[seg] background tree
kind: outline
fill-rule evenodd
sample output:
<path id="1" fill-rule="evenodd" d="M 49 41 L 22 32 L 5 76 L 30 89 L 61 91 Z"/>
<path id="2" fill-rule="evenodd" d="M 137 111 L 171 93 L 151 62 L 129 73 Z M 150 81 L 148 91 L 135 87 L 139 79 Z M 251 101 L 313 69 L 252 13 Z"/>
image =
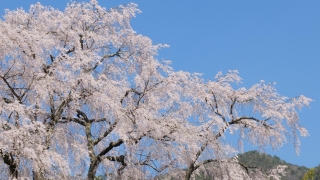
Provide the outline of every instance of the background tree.
<path id="1" fill-rule="evenodd" d="M 170 61 L 159 61 L 155 59 L 158 49 L 167 45 L 153 45 L 149 38 L 138 34 L 131 28 L 129 21 L 139 11 L 134 3 L 107 10 L 98 5 L 97 1 L 93 0 L 89 3 L 70 2 L 64 11 L 43 6 L 39 3 L 31 6 L 29 12 L 22 10 L 8 11 L 1 22 L 0 75 L 0 118 L 0 156 L 2 157 L 3 177 L 7 176 L 12 178 L 31 177 L 35 179 L 92 179 L 100 174 L 107 174 L 117 178 L 130 179 L 152 178 L 159 174 L 168 174 L 173 177 L 191 179 L 208 162 L 216 162 L 218 171 L 216 175 L 218 179 L 227 178 L 239 179 L 279 177 L 278 173 L 284 172 L 282 167 L 271 170 L 266 174 L 252 170 L 235 159 L 228 159 L 238 152 L 236 148 L 225 142 L 225 132 L 239 132 L 240 142 L 247 140 L 261 149 L 269 145 L 276 149 L 291 139 L 298 153 L 299 147 L 298 132 L 303 136 L 307 136 L 307 131 L 299 125 L 297 110 L 308 104 L 311 100 L 303 96 L 290 99 L 278 94 L 273 86 L 262 82 L 249 89 L 242 88 L 234 89 L 236 83 L 240 83 L 241 79 L 234 70 L 224 75 L 218 73 L 215 81 L 204 81 L 200 75 L 180 71 L 176 72 L 170 66 Z"/>
<path id="2" fill-rule="evenodd" d="M 310 180 L 308 179 L 313 180 L 314 180 L 314 177 L 316 169 L 315 168 L 311 168 L 305 175 L 304 173 L 303 180 Z"/>

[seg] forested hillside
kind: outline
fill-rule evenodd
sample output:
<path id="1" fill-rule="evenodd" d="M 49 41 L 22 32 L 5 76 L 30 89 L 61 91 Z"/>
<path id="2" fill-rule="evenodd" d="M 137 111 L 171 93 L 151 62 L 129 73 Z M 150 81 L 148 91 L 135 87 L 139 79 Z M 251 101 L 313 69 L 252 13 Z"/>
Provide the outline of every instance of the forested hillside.
<path id="1" fill-rule="evenodd" d="M 280 159 L 279 157 L 266 154 L 260 154 L 259 152 L 255 151 L 250 151 L 238 156 L 239 157 L 239 161 L 246 165 L 255 166 L 265 171 L 266 170 L 278 165 L 284 165 L 288 166 L 286 170 L 286 176 L 282 178 L 284 179 L 282 180 L 301 180 L 303 179 L 303 175 L 309 170 L 307 167 L 303 166 L 294 165 Z M 320 180 L 320 165 L 316 167 L 316 168 L 314 180 Z"/>
<path id="2" fill-rule="evenodd" d="M 239 155 L 239 161 L 243 164 L 247 166 L 254 166 L 262 170 L 263 171 L 267 171 L 265 170 L 270 169 L 278 165 L 286 165 L 287 167 L 286 172 L 286 176 L 283 177 L 282 180 L 302 180 L 305 173 L 308 172 L 309 168 L 302 166 L 291 164 L 283 160 L 276 156 L 272 156 L 267 154 L 261 154 L 257 151 L 250 151 L 243 154 Z M 210 174 L 206 176 L 203 175 L 197 176 L 196 180 L 212 180 L 214 177 L 212 173 L 208 173 Z M 313 180 L 320 180 L 320 163 L 315 169 L 315 175 Z M 215 167 L 210 167 L 210 165 L 208 165 L 206 169 L 210 172 L 210 169 L 215 169 Z M 211 166 L 215 166 L 212 163 Z"/>

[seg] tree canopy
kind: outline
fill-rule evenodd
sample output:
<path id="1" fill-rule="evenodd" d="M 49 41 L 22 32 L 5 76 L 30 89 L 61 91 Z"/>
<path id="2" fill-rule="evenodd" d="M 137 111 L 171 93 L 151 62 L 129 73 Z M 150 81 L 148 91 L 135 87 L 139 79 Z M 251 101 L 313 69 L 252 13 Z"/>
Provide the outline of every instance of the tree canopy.
<path id="1" fill-rule="evenodd" d="M 284 170 L 282 165 L 263 173 L 242 164 L 235 158 L 229 159 L 242 150 L 243 141 L 247 141 L 262 150 L 266 147 L 278 148 L 291 141 L 299 154 L 299 135 L 308 136 L 307 130 L 299 125 L 298 109 L 309 105 L 311 99 L 301 96 L 290 98 L 278 94 L 272 84 L 261 82 L 249 88 L 240 87 L 241 79 L 236 71 L 230 71 L 226 74 L 218 73 L 213 81 L 205 81 L 200 74 L 173 70 L 169 61 L 156 60 L 157 50 L 168 46 L 163 44 L 154 45 L 150 38 L 136 33 L 130 26 L 130 19 L 140 12 L 135 4 L 122 5 L 108 10 L 100 6 L 95 0 L 88 2 L 70 2 L 63 11 L 43 6 L 39 3 L 32 5 L 28 12 L 22 9 L 7 11 L 0 23 L 0 152 L 1 179 L 8 177 L 12 179 L 30 178 L 37 179 L 92 179 L 96 176 L 105 174 L 124 179 L 150 179 L 163 174 L 180 179 L 191 179 L 204 168 L 205 164 L 215 162 L 217 166 L 216 178 L 221 179 L 231 178 L 236 179 L 278 179 Z M 225 133 L 238 134 L 240 149 L 228 142 Z"/>

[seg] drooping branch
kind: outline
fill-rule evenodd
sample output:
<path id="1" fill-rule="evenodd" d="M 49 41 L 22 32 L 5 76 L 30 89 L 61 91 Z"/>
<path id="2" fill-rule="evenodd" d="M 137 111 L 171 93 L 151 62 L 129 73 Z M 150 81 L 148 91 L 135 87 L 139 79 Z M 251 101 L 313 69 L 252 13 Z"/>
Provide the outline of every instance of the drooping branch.
<path id="1" fill-rule="evenodd" d="M 219 113 L 219 111 L 217 99 L 214 93 L 212 91 L 213 98 L 214 96 L 215 107 L 217 112 Z"/>
<path id="2" fill-rule="evenodd" d="M 176 161 L 172 160 L 174 161 L 170 161 L 170 163 L 162 166 L 161 167 L 157 167 L 156 164 L 156 163 L 153 162 L 153 160 L 146 159 L 146 160 L 137 164 L 147 166 L 151 168 L 157 172 L 159 173 L 166 169 L 170 166 Z M 154 163 L 153 164 L 153 165 L 149 163 L 150 162 Z"/>
<path id="3" fill-rule="evenodd" d="M 70 94 L 65 98 L 58 107 L 56 110 L 54 105 L 53 98 L 51 95 L 49 102 L 50 100 L 50 108 L 51 112 L 50 117 L 50 121 L 47 125 L 47 126 L 46 130 L 48 134 L 46 137 L 46 149 L 50 149 L 51 139 L 54 133 L 53 131 L 55 127 L 55 126 L 59 121 L 62 117 L 61 117 L 65 107 L 70 103 L 72 99 Z"/>
<path id="4" fill-rule="evenodd" d="M 98 66 L 98 65 L 104 61 L 106 59 L 107 59 L 117 56 L 117 57 L 121 57 L 121 48 L 120 48 L 117 50 L 118 51 L 112 54 L 107 54 L 102 57 L 98 62 L 96 62 L 94 66 L 90 68 L 86 69 L 85 68 L 85 72 L 89 72 L 95 70 Z"/>
<path id="5" fill-rule="evenodd" d="M 0 77 L 5 83 L 8 87 L 13 95 L 18 99 L 20 103 L 22 103 L 22 99 L 21 96 L 20 96 L 16 93 L 14 89 L 9 83 L 5 77 L 0 76 Z"/>
<path id="6" fill-rule="evenodd" d="M 233 120 L 234 116 L 233 112 L 234 106 L 237 100 L 237 98 L 234 98 L 230 107 L 230 116 L 231 114 Z"/>
<path id="7" fill-rule="evenodd" d="M 236 119 L 233 119 L 230 123 L 229 121 L 229 125 L 236 124 L 240 124 L 242 120 L 250 120 L 260 123 L 264 126 L 269 128 L 272 129 L 272 128 L 268 123 L 267 125 L 267 121 L 271 119 L 272 118 L 267 118 L 263 120 L 260 120 L 254 117 L 240 116 L 242 117 L 240 117 Z"/>
<path id="8" fill-rule="evenodd" d="M 186 178 L 184 179 L 188 180 L 190 179 L 192 174 L 196 169 L 205 164 L 212 162 L 217 161 L 216 159 L 209 159 L 204 161 L 197 164 L 196 163 L 196 162 L 198 158 L 206 148 L 208 146 L 209 142 L 209 140 L 207 140 L 201 147 L 199 151 L 196 153 L 195 158 L 189 165 L 189 166 L 186 172 Z M 271 118 L 268 118 L 264 120 L 260 120 L 254 117 L 249 117 L 243 116 L 236 119 L 233 119 L 230 123 L 226 122 L 225 128 L 224 126 L 215 136 L 215 139 L 217 139 L 221 137 L 225 132 L 227 128 L 231 125 L 235 124 L 239 124 L 241 121 L 242 120 L 252 120 L 256 122 L 262 123 L 263 125 L 272 128 L 265 122 Z M 248 174 L 248 168 L 254 168 L 256 167 L 246 166 L 243 164 L 239 163 L 247 172 Z"/>
<path id="9" fill-rule="evenodd" d="M 220 113 L 217 100 L 216 96 L 212 91 L 211 93 L 214 99 L 214 105 L 213 105 L 210 103 L 209 103 L 207 98 L 205 98 L 206 103 L 208 103 L 214 113 L 222 118 L 224 122 L 226 122 L 226 118 Z"/>

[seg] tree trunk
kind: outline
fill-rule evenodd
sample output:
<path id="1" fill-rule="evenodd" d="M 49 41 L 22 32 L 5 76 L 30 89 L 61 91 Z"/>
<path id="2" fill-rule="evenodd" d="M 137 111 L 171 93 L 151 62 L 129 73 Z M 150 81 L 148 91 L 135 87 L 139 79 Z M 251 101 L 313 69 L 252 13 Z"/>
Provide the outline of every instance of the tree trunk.
<path id="1" fill-rule="evenodd" d="M 33 180 L 44 180 L 44 176 L 43 173 L 39 172 L 37 172 L 33 171 Z"/>
<path id="2" fill-rule="evenodd" d="M 87 178 L 87 180 L 94 180 L 95 176 L 99 163 L 95 160 L 91 161 L 91 162 L 88 173 Z"/>
<path id="3" fill-rule="evenodd" d="M 10 175 L 11 179 L 18 178 L 18 164 L 15 160 L 13 156 L 10 154 L 5 154 L 1 152 L 3 151 L 0 151 L 1 155 L 2 153 L 3 162 L 9 166 Z"/>
<path id="4" fill-rule="evenodd" d="M 11 163 L 13 164 L 9 165 L 10 173 L 13 180 L 15 178 L 18 179 L 18 168 L 16 163 Z"/>
<path id="5" fill-rule="evenodd" d="M 190 180 L 193 172 L 194 170 L 194 163 L 191 163 L 188 168 L 186 172 L 185 180 Z"/>

